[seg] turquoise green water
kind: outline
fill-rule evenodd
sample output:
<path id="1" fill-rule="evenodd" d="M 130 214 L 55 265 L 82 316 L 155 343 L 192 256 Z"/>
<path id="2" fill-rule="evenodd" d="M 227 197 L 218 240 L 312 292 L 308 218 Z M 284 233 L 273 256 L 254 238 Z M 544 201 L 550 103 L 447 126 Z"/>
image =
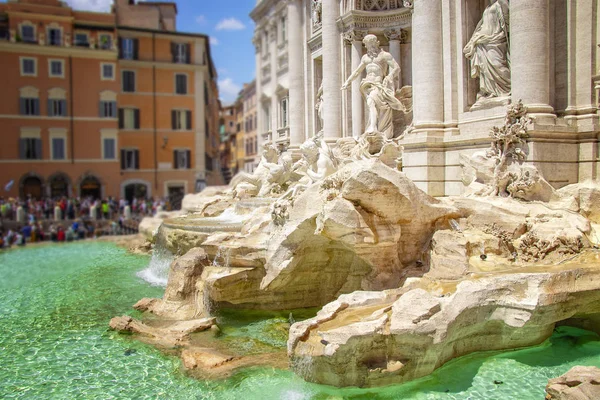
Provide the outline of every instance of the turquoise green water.
<path id="1" fill-rule="evenodd" d="M 190 379 L 181 372 L 179 359 L 166 356 L 151 347 L 107 330 L 108 322 L 113 315 L 132 314 L 131 305 L 141 298 L 161 295 L 161 290 L 148 285 L 134 274 L 148 265 L 148 257 L 132 256 L 110 244 L 90 242 L 13 250 L 0 254 L 0 398 L 45 399 L 343 399 L 543 399 L 546 381 L 565 372 L 574 365 L 600 365 L 600 343 L 595 335 L 571 328 L 562 329 L 543 345 L 530 349 L 500 354 L 476 354 L 448 364 L 430 377 L 409 384 L 376 389 L 338 389 L 305 383 L 291 372 L 265 368 L 248 369 L 227 380 L 215 382 L 203 382 Z M 281 332 L 282 317 L 260 318 L 259 314 L 245 314 L 227 313 L 221 320 L 223 331 L 222 339 L 248 348 L 248 353 L 258 349 L 285 347 L 285 332 Z"/>

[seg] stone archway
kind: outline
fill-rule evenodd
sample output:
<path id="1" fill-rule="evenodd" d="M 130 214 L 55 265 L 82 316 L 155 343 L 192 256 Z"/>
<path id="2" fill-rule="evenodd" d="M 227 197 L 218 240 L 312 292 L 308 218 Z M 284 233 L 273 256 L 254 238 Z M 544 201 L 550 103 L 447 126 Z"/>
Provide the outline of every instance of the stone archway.
<path id="1" fill-rule="evenodd" d="M 22 199 L 26 199 L 29 197 L 36 199 L 41 199 L 43 195 L 43 191 L 44 185 L 43 179 L 38 175 L 34 173 L 30 173 L 23 176 L 20 181 L 20 196 Z"/>
<path id="2" fill-rule="evenodd" d="M 121 197 L 128 201 L 131 205 L 134 198 L 138 199 L 142 198 L 146 199 L 151 197 L 152 195 L 150 182 L 144 180 L 136 179 L 129 179 L 131 180 L 124 181 L 121 185 Z"/>
<path id="3" fill-rule="evenodd" d="M 54 174 L 48 178 L 47 190 L 49 197 L 53 199 L 65 197 L 70 197 L 71 191 L 71 181 L 69 177 L 65 173 L 59 172 Z"/>
<path id="4" fill-rule="evenodd" d="M 82 198 L 87 197 L 91 197 L 95 199 L 100 199 L 102 196 L 102 185 L 100 179 L 93 175 L 85 175 L 81 180 L 79 187 L 79 193 Z"/>

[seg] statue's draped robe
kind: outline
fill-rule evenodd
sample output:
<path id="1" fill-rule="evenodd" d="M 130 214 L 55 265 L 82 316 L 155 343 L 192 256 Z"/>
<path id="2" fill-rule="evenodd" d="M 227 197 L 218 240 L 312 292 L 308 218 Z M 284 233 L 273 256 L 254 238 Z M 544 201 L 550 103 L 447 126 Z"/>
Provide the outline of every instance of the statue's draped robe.
<path id="1" fill-rule="evenodd" d="M 385 83 L 377 82 L 367 79 L 363 79 L 360 86 L 360 90 L 365 99 L 372 99 L 378 112 L 378 119 L 376 123 L 378 131 L 384 135 L 387 139 L 392 139 L 394 135 L 393 116 L 393 110 L 398 110 L 405 111 L 404 107 L 400 101 L 395 97 L 395 88 L 393 84 L 394 80 L 391 80 Z M 381 62 L 377 63 L 381 70 L 382 77 L 386 77 L 389 67 L 385 61 Z M 371 125 L 371 121 L 367 121 L 367 126 Z"/>
<path id="2" fill-rule="evenodd" d="M 511 91 L 510 55 L 509 44 L 509 28 L 508 1 L 500 0 L 486 8 L 476 30 L 464 49 L 465 56 L 470 60 L 471 66 L 470 73 L 472 78 L 480 78 L 480 89 L 478 95 L 478 101 L 485 98 L 508 96 Z"/>

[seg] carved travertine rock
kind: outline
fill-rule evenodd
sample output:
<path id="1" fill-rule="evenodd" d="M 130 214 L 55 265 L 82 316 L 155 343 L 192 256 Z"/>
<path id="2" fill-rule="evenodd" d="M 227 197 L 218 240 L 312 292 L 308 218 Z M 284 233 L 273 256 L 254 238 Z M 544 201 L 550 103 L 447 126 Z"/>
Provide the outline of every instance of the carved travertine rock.
<path id="1" fill-rule="evenodd" d="M 596 317 L 600 312 L 600 270 L 596 267 L 597 257 L 593 260 L 555 267 L 547 272 L 503 274 L 474 279 L 464 279 L 456 285 L 447 285 L 443 292 L 438 292 L 439 285 L 424 279 L 399 290 L 374 293 L 352 293 L 355 299 L 370 298 L 370 303 L 363 300 L 352 301 L 345 295 L 324 307 L 317 317 L 292 325 L 288 348 L 292 369 L 308 381 L 337 386 L 376 386 L 403 382 L 427 375 L 451 359 L 474 351 L 512 349 L 541 343 L 552 334 L 556 322 L 576 318 Z"/>
<path id="2" fill-rule="evenodd" d="M 600 398 L 600 368 L 592 366 L 588 367 L 580 366 L 575 366 L 566 373 L 556 378 L 549 380 L 546 389 L 546 400 L 587 400 Z"/>

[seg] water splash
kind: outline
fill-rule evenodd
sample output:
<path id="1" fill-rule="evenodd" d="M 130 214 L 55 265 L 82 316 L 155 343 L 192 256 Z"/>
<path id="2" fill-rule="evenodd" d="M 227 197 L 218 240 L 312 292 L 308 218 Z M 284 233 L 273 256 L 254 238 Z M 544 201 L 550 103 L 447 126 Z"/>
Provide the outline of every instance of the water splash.
<path id="1" fill-rule="evenodd" d="M 171 264 L 174 259 L 174 255 L 167 249 L 164 238 L 162 224 L 156 236 L 156 241 L 150 262 L 147 268 L 137 273 L 137 276 L 154 286 L 166 287 L 168 280 L 168 276 Z"/>
<path id="2" fill-rule="evenodd" d="M 230 262 L 231 248 L 222 246 L 218 246 L 217 252 L 213 260 L 212 265 L 214 267 L 222 267 L 228 269 L 230 266 Z"/>
<path id="3" fill-rule="evenodd" d="M 450 225 L 453 230 L 457 232 L 462 233 L 462 230 L 458 222 L 454 219 L 450 219 L 449 222 Z"/>

